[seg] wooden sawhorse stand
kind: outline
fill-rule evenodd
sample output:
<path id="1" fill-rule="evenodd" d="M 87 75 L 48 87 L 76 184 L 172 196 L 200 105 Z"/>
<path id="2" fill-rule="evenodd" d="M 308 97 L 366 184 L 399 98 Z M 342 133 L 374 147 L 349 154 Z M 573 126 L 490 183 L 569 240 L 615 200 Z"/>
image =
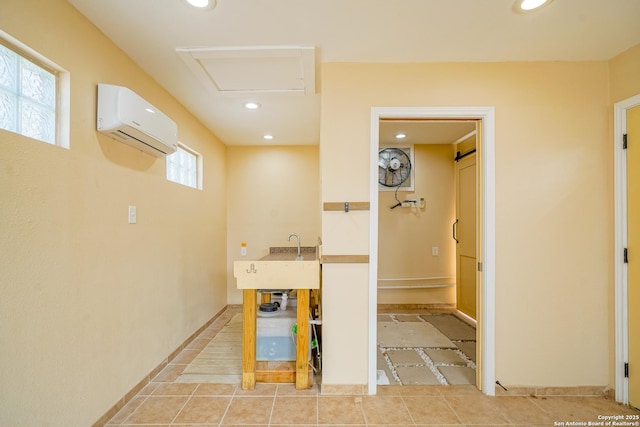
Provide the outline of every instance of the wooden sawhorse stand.
<path id="1" fill-rule="evenodd" d="M 309 368 L 309 307 L 310 289 L 297 289 L 297 325 L 296 362 L 256 362 L 257 324 L 257 289 L 243 289 L 243 338 L 242 389 L 247 390 L 254 389 L 256 382 L 264 382 L 279 383 L 288 382 L 295 383 L 295 389 L 306 389 L 311 387 L 313 383 L 312 372 Z"/>

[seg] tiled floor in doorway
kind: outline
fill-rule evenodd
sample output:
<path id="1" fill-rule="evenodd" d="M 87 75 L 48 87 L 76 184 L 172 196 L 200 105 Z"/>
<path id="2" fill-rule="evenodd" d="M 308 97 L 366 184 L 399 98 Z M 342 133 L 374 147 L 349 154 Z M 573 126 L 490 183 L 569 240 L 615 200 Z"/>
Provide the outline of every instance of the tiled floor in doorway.
<path id="1" fill-rule="evenodd" d="M 403 385 L 475 385 L 476 369 L 476 329 L 449 312 L 432 312 L 424 311 L 407 313 L 398 312 L 378 314 L 378 384 Z"/>
<path id="2" fill-rule="evenodd" d="M 552 426 L 557 423 L 597 421 L 599 415 L 638 415 L 639 412 L 601 397 L 487 397 L 471 385 L 430 386 L 426 385 L 380 386 L 376 396 L 344 395 L 321 395 L 317 384 L 308 390 L 296 390 L 292 384 L 258 384 L 254 390 L 242 390 L 237 384 L 193 383 L 176 382 L 183 370 L 223 327 L 237 311 L 230 310 L 223 314 L 182 352 L 120 411 L 106 425 L 110 427 L 152 426 L 157 427 L 179 426 L 183 427 L 244 426 L 405 426 L 489 426 L 508 425 L 531 426 L 537 425 Z"/>

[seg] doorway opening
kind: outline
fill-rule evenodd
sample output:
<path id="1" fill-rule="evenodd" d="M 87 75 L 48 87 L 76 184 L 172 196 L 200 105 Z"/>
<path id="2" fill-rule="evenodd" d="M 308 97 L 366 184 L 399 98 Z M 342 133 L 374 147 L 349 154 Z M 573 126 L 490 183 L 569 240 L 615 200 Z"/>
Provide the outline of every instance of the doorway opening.
<path id="1" fill-rule="evenodd" d="M 467 313 L 469 318 L 477 317 L 478 335 L 476 386 L 489 395 L 495 395 L 495 336 L 495 290 L 494 286 L 495 270 L 495 211 L 494 207 L 495 191 L 494 164 L 494 107 L 403 108 L 393 107 L 372 107 L 371 122 L 371 186 L 369 290 L 369 374 L 368 382 L 369 394 L 375 394 L 378 381 L 377 367 L 378 363 L 378 299 L 384 301 L 386 297 L 378 295 L 380 282 L 392 286 L 406 279 L 410 282 L 413 276 L 403 277 L 394 272 L 396 277 L 390 277 L 385 273 L 379 275 L 380 267 L 385 268 L 385 262 L 379 263 L 379 254 L 387 250 L 382 243 L 390 230 L 380 228 L 380 211 L 395 205 L 397 209 L 416 209 L 414 213 L 419 214 L 421 206 L 426 206 L 430 201 L 416 193 L 410 199 L 404 200 L 400 190 L 392 195 L 396 202 L 386 207 L 391 196 L 379 190 L 379 154 L 381 147 L 387 143 L 381 136 L 380 122 L 405 121 L 419 123 L 451 122 L 470 123 L 474 127 L 478 142 L 477 153 L 470 157 L 477 157 L 479 198 L 477 229 L 477 261 L 473 262 L 478 288 L 477 313 Z M 455 282 L 460 273 L 455 273 L 455 257 L 451 257 L 446 268 L 448 273 L 420 278 L 425 288 L 437 289 L 449 303 L 455 304 L 456 297 L 450 294 L 456 292 Z M 426 252 L 430 257 L 439 258 L 442 249 L 447 254 L 455 253 L 456 244 L 448 241 L 441 245 L 430 246 Z M 440 154 L 448 149 L 452 154 L 451 163 L 457 150 L 451 148 L 439 147 Z M 427 144 L 417 144 L 417 151 L 431 151 Z M 455 222 L 450 230 L 452 241 L 455 237 Z M 458 203 L 452 198 L 449 202 L 449 210 Z M 426 319 L 424 315 L 412 320 L 420 322 Z M 425 249 L 414 249 L 424 254 Z M 415 144 L 412 149 L 406 151 L 416 151 Z"/>
<path id="2" fill-rule="evenodd" d="M 379 136 L 378 277 L 377 385 L 476 385 L 476 204 L 477 197 L 476 178 L 477 120 L 425 120 L 381 119 Z"/>

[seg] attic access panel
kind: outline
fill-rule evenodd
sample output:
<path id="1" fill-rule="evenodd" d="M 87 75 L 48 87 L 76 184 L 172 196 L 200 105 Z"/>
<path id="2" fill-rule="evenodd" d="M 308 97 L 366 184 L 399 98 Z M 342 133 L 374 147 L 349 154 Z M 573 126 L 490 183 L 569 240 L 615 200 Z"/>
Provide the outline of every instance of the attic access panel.
<path id="1" fill-rule="evenodd" d="M 315 48 L 302 46 L 256 46 L 246 47 L 177 48 L 176 51 L 199 80 L 207 87 L 217 93 L 276 93 L 310 95 L 315 93 Z"/>

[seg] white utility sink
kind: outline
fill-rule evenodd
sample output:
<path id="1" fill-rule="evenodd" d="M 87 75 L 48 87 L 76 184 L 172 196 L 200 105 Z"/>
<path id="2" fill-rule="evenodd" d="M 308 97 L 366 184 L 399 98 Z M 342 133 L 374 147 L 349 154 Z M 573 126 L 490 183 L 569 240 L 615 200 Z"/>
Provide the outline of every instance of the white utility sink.
<path id="1" fill-rule="evenodd" d="M 300 260 L 263 259 L 251 261 L 234 261 L 234 276 L 237 280 L 237 289 L 318 289 L 320 284 L 320 264 L 318 259 Z"/>

